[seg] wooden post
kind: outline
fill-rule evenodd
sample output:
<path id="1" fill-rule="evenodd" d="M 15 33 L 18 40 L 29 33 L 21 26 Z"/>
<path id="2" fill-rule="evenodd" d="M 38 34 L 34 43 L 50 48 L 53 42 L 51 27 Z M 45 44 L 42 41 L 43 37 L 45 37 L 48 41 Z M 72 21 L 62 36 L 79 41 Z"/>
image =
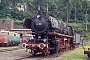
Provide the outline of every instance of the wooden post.
<path id="1" fill-rule="evenodd" d="M 67 20 L 66 24 L 68 24 L 68 3 L 66 3 L 67 7 Z"/>
<path id="2" fill-rule="evenodd" d="M 75 24 L 76 22 L 76 0 L 75 2 Z"/>
<path id="3" fill-rule="evenodd" d="M 87 28 L 88 20 L 87 13 L 87 9 L 86 12 L 86 31 L 88 31 Z"/>

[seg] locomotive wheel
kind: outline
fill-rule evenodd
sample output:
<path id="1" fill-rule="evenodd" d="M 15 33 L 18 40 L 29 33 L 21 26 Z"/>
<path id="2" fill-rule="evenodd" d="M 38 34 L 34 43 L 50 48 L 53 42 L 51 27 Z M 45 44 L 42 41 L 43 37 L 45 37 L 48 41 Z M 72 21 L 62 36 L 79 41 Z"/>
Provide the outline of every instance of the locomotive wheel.
<path id="1" fill-rule="evenodd" d="M 50 53 L 49 49 L 45 47 L 43 50 L 43 54 L 46 56 L 49 56 L 50 54 Z"/>
<path id="2" fill-rule="evenodd" d="M 56 43 L 53 50 L 52 50 L 49 52 L 53 54 L 59 52 L 60 52 L 60 41 L 58 40 L 56 40 Z"/>
<path id="3" fill-rule="evenodd" d="M 29 52 L 31 56 L 35 56 L 36 55 L 36 51 L 35 50 L 31 50 L 33 51 Z"/>
<path id="4" fill-rule="evenodd" d="M 17 42 L 16 41 L 15 46 L 18 46 L 20 44 Z"/>
<path id="5" fill-rule="evenodd" d="M 36 51 L 34 51 L 32 55 L 33 56 L 37 55 L 36 54 Z"/>
<path id="6" fill-rule="evenodd" d="M 3 45 L 6 47 L 9 45 L 6 43 Z"/>
<path id="7" fill-rule="evenodd" d="M 1 42 L 0 44 L 0 48 L 2 46 Z"/>
<path id="8" fill-rule="evenodd" d="M 50 54 L 55 54 L 57 52 L 56 47 L 52 50 L 50 50 Z"/>

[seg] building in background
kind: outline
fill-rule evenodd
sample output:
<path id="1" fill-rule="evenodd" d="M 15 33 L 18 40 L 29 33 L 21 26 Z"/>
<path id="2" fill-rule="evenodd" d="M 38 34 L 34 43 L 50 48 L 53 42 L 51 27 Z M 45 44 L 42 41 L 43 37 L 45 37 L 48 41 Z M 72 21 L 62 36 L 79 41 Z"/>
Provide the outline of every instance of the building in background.
<path id="1" fill-rule="evenodd" d="M 23 29 L 23 26 L 18 24 L 14 22 L 14 20 L 7 19 L 9 20 L 5 19 L 1 19 L 0 22 L 0 28 L 5 28 L 9 30 L 14 29 Z"/>

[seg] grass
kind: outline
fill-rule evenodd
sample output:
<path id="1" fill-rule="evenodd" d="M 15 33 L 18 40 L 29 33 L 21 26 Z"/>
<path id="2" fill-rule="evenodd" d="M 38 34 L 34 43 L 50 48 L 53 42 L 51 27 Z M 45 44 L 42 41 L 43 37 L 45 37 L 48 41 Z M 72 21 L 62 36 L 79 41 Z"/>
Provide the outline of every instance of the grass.
<path id="1" fill-rule="evenodd" d="M 11 46 L 11 48 L 21 48 L 23 46 L 19 45 L 17 46 Z"/>
<path id="2" fill-rule="evenodd" d="M 87 56 L 87 55 L 84 54 L 84 49 L 82 47 L 78 47 L 80 48 L 77 48 L 68 52 L 65 52 L 65 53 L 61 55 L 60 60 L 82 60 L 88 57 Z"/>

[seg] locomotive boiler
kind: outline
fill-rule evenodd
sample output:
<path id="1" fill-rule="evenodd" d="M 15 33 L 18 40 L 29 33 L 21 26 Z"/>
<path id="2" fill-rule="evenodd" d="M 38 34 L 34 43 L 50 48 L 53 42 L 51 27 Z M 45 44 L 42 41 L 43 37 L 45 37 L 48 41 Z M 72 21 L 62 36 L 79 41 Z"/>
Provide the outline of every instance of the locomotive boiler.
<path id="1" fill-rule="evenodd" d="M 25 45 L 27 49 L 30 49 L 30 51 L 32 54 L 33 55 L 34 55 L 38 52 L 42 52 L 46 55 L 49 55 L 53 53 L 57 53 L 62 51 L 71 50 L 69 49 L 74 49 L 75 47 L 74 45 L 75 41 L 74 36 L 75 38 L 75 33 L 74 29 L 70 26 L 68 26 L 64 23 L 59 20 L 58 20 L 55 18 L 51 16 L 45 11 L 39 11 L 39 13 L 35 16 L 32 18 L 27 18 L 24 23 L 24 27 L 32 30 L 32 34 L 34 38 L 29 40 Z"/>

